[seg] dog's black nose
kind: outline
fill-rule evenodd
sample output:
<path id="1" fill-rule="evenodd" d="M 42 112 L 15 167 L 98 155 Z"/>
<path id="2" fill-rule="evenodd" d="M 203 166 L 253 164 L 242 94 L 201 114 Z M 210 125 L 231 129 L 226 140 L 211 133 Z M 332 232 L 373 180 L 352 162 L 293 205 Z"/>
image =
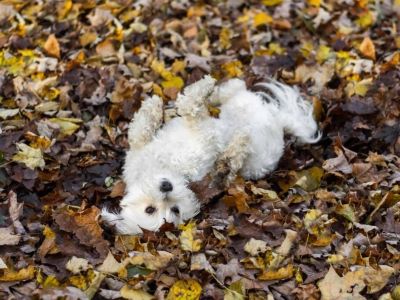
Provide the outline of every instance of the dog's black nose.
<path id="1" fill-rule="evenodd" d="M 161 183 L 160 187 L 160 191 L 163 192 L 169 192 L 173 190 L 173 186 L 172 185 L 169 181 L 164 179 Z"/>

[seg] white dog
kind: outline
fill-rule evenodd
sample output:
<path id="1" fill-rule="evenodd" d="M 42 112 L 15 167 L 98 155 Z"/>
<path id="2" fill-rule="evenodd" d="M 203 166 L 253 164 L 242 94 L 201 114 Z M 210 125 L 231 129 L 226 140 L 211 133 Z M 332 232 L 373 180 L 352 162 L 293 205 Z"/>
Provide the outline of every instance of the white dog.
<path id="1" fill-rule="evenodd" d="M 317 142 L 320 136 L 312 114 L 312 105 L 301 98 L 297 90 L 276 82 L 259 84 L 266 92 L 252 92 L 247 89 L 244 81 L 237 79 L 230 80 L 218 87 L 214 87 L 216 81 L 211 77 L 206 75 L 203 79 L 185 88 L 183 94 L 178 95 L 176 106 L 179 117 L 174 118 L 162 126 L 163 114 L 163 102 L 157 95 L 146 99 L 139 110 L 134 116 L 129 128 L 128 137 L 130 148 L 127 153 L 123 175 L 126 186 L 126 194 L 120 202 L 121 211 L 116 214 L 103 209 L 102 216 L 106 223 L 114 225 L 117 231 L 122 234 L 134 234 L 141 233 L 143 229 L 157 231 L 165 222 L 178 224 L 195 216 L 199 211 L 200 205 L 195 195 L 188 187 L 188 183 L 200 180 L 210 172 L 218 160 L 228 161 L 231 179 L 239 172 L 245 179 L 259 179 L 275 169 L 283 153 L 284 147 L 284 132 L 294 135 L 303 143 Z M 213 118 L 208 114 L 207 102 L 221 105 L 219 118 Z"/>

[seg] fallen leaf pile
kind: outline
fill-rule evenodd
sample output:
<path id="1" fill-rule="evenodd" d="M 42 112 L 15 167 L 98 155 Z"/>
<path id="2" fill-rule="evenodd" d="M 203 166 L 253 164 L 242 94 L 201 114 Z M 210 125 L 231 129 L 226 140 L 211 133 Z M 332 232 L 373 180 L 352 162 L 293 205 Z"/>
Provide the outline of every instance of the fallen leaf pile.
<path id="1" fill-rule="evenodd" d="M 180 1 L 174 0 L 40 1 L 2 0 L 0 7 L 0 299 L 27 299 L 195 299 L 400 299 L 399 271 L 400 265 L 400 0 L 273 0 L 251 1 L 238 0 Z M 116 236 L 101 224 L 99 213 L 104 202 L 116 202 L 122 197 L 121 169 L 128 144 L 126 135 L 128 123 L 146 95 L 157 94 L 165 100 L 165 120 L 174 116 L 173 103 L 183 87 L 209 74 L 221 81 L 234 77 L 243 77 L 249 86 L 270 77 L 298 87 L 313 102 L 315 115 L 324 136 L 316 145 L 299 145 L 288 136 L 284 156 L 275 172 L 258 181 L 248 181 L 238 178 L 223 191 L 210 190 L 205 182 L 197 183 L 202 191 L 199 196 L 204 204 L 200 215 L 178 228 L 167 227 L 160 233 L 145 232 L 142 236 Z M 209 108 L 217 116 L 218 108 Z"/>

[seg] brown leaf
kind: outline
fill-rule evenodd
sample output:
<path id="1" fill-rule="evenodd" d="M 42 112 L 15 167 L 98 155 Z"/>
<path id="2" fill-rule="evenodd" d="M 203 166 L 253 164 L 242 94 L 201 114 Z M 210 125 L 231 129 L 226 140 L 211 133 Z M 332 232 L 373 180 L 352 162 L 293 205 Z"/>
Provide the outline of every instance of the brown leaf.
<path id="1" fill-rule="evenodd" d="M 337 157 L 326 160 L 323 164 L 323 169 L 329 172 L 341 172 L 345 174 L 351 174 L 352 172 L 352 166 L 350 165 L 342 151 L 340 151 Z"/>
<path id="2" fill-rule="evenodd" d="M 19 220 L 19 219 L 23 212 L 23 203 L 18 203 L 17 200 L 17 196 L 15 192 L 14 191 L 10 191 L 8 195 L 9 203 L 9 213 L 15 230 L 18 234 L 22 234 L 26 233 L 26 232 L 23 226 Z"/>
<path id="3" fill-rule="evenodd" d="M 75 234 L 79 240 L 83 245 L 89 246 L 95 248 L 102 258 L 106 257 L 109 251 L 107 241 L 104 240 L 103 235 L 103 231 L 98 222 L 98 216 L 100 215 L 100 211 L 97 207 L 93 206 L 89 208 L 82 211 L 73 211 L 66 208 L 61 209 L 53 214 L 54 219 L 61 229 L 68 232 Z"/>
<path id="4" fill-rule="evenodd" d="M 22 236 L 13 234 L 13 231 L 11 227 L 7 227 L 9 228 L 0 228 L 0 246 L 7 245 L 17 245 L 19 242 Z"/>
<path id="5" fill-rule="evenodd" d="M 113 187 L 109 196 L 112 198 L 115 198 L 124 196 L 125 192 L 125 187 L 126 187 L 125 183 L 121 180 L 117 180 L 113 186 Z"/>
<path id="6" fill-rule="evenodd" d="M 107 39 L 106 40 L 100 43 L 96 46 L 96 50 L 97 54 L 103 57 L 107 57 L 112 56 L 116 54 L 116 51 L 113 44 L 111 40 Z"/>

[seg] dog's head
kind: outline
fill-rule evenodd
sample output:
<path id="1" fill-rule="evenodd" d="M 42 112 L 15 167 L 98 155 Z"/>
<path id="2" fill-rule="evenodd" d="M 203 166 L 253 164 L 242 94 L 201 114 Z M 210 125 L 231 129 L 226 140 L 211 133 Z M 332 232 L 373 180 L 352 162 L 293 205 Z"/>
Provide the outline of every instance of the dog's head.
<path id="1" fill-rule="evenodd" d="M 197 200 L 195 195 L 187 186 L 187 181 L 181 176 L 164 170 L 158 172 L 142 173 L 140 177 L 126 182 L 126 194 L 121 201 L 119 213 L 114 213 L 103 208 L 102 216 L 109 225 L 115 225 L 116 230 L 122 234 L 134 234 L 141 233 L 143 229 L 156 231 L 165 223 L 172 223 L 177 225 L 194 216 L 198 213 L 200 204 Z"/>

